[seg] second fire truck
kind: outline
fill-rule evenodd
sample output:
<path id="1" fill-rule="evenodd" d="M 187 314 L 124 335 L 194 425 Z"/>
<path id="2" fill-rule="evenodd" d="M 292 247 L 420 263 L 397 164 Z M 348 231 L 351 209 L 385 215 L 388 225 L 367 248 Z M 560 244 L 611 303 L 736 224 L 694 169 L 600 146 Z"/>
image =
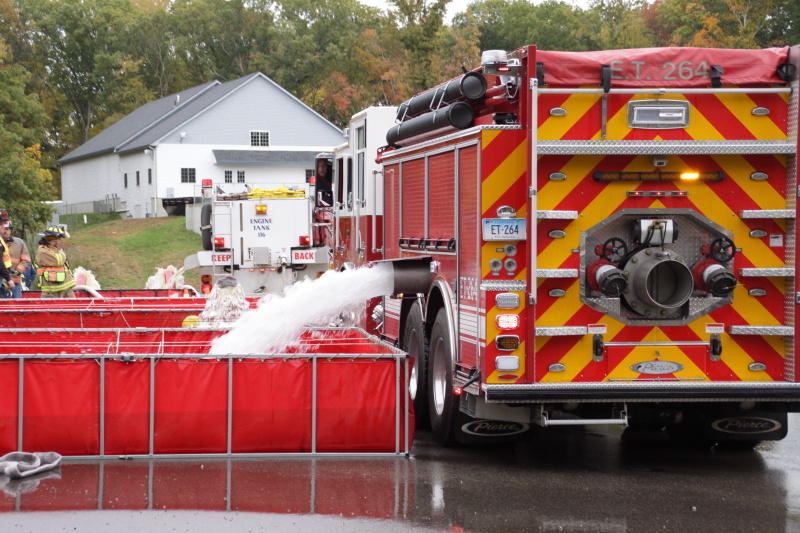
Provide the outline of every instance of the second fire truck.
<path id="1" fill-rule="evenodd" d="M 800 300 L 796 252 L 799 47 L 750 50 L 675 48 L 572 52 L 545 51 L 529 46 L 512 51 L 485 51 L 481 66 L 401 104 L 387 128 L 386 109 L 374 108 L 355 118 L 365 123 L 363 137 L 350 132 L 351 143 L 335 151 L 336 268 L 354 267 L 372 260 L 427 259 L 433 282 L 428 292 L 385 297 L 368 324 L 415 357 L 410 389 L 418 421 L 429 423 L 437 440 L 445 444 L 523 435 L 538 426 L 606 424 L 667 430 L 675 439 L 742 447 L 786 436 L 788 412 L 800 410 L 800 381 L 795 317 Z M 367 133 L 386 133 L 378 154 Z M 369 122 L 376 109 L 384 115 Z"/>

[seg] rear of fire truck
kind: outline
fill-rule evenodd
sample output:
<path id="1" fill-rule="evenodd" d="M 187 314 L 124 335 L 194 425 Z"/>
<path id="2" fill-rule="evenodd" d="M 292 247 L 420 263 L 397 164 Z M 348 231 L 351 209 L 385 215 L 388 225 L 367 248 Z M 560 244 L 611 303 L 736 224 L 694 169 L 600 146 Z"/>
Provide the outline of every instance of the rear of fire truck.
<path id="1" fill-rule="evenodd" d="M 289 286 L 305 279 L 315 279 L 330 268 L 330 248 L 323 242 L 314 240 L 315 229 L 328 230 L 331 223 L 317 223 L 315 204 L 305 185 L 279 187 L 274 185 L 256 186 L 235 193 L 214 193 L 209 181 L 203 188 L 204 203 L 199 214 L 203 250 L 186 258 L 184 264 L 187 270 L 198 268 L 204 294 L 210 293 L 213 285 L 221 278 L 233 276 L 238 281 L 247 297 L 259 297 L 268 294 L 281 294 Z"/>
<path id="2" fill-rule="evenodd" d="M 795 318 L 798 301 L 796 254 L 799 47 L 745 50 L 671 48 L 589 52 L 553 52 L 527 47 L 511 52 L 484 52 L 482 67 L 465 75 L 486 81 L 482 94 L 455 93 L 448 98 L 449 84 L 464 85 L 463 77 L 435 89 L 436 109 L 414 110 L 386 135 L 391 147 L 382 153 L 386 191 L 385 240 L 387 258 L 430 255 L 435 279 L 430 293 L 386 300 L 386 332 L 415 358 L 411 389 L 418 420 L 429 421 L 440 443 L 520 436 L 536 426 L 606 424 L 666 430 L 676 439 L 746 447 L 787 435 L 787 412 L 800 410 Z"/>

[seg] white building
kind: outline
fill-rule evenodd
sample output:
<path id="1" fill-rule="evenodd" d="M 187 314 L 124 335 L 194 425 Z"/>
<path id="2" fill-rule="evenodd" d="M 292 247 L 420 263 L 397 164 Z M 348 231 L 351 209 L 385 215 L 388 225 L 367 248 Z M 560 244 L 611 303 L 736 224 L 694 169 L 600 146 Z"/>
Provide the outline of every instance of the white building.
<path id="1" fill-rule="evenodd" d="M 185 205 L 194 202 L 205 179 L 224 190 L 244 190 L 245 186 L 286 186 L 306 183 L 314 170 L 314 156 L 344 142 L 345 138 L 341 130 L 261 73 L 257 73 L 225 83 L 211 82 L 146 104 L 60 159 L 64 212 L 93 212 L 97 203 L 135 218 L 183 213 Z"/>

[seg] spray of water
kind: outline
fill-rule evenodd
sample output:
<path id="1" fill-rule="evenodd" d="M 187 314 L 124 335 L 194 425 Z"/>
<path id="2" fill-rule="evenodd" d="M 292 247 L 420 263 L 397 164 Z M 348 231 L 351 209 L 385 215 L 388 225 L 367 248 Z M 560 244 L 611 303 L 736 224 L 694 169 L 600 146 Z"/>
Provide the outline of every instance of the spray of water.
<path id="1" fill-rule="evenodd" d="M 295 342 L 307 326 L 328 326 L 337 322 L 342 313 L 362 304 L 369 299 L 391 293 L 393 289 L 393 271 L 390 265 L 384 263 L 373 266 L 343 271 L 328 271 L 316 280 L 305 280 L 291 286 L 283 295 L 275 294 L 267 295 L 260 300 L 257 309 L 247 311 L 237 320 L 231 331 L 216 339 L 211 346 L 209 355 L 246 354 L 264 354 L 279 353 L 285 347 Z"/>

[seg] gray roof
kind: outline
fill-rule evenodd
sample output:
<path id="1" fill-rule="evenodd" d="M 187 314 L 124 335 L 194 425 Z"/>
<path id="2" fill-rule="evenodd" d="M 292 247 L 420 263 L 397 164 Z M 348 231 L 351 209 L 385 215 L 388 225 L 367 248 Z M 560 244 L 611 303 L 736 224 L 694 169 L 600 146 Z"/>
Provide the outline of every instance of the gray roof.
<path id="1" fill-rule="evenodd" d="M 149 131 L 159 122 L 174 122 L 171 118 L 175 116 L 178 112 L 190 108 L 197 110 L 196 106 L 192 104 L 193 100 L 213 86 L 219 86 L 220 82 L 214 81 L 148 103 L 140 107 L 63 157 L 58 160 L 59 164 L 92 156 L 116 151 L 120 147 L 125 146 L 132 137 Z M 159 138 L 154 136 L 153 142 Z"/>
<path id="2" fill-rule="evenodd" d="M 218 164 L 275 163 L 312 163 L 319 151 L 297 151 L 275 150 L 226 150 L 218 149 L 212 151 Z"/>
<path id="3" fill-rule="evenodd" d="M 61 164 L 106 153 L 124 153 L 143 149 L 153 145 L 159 140 L 254 78 L 261 77 L 274 84 L 267 76 L 259 72 L 224 83 L 214 81 L 147 103 L 106 129 L 57 161 Z M 325 118 L 312 110 L 315 114 L 330 124 Z M 293 96 L 302 106 L 309 107 Z M 275 83 L 283 92 L 289 93 Z M 339 129 L 332 124 L 331 128 Z"/>

